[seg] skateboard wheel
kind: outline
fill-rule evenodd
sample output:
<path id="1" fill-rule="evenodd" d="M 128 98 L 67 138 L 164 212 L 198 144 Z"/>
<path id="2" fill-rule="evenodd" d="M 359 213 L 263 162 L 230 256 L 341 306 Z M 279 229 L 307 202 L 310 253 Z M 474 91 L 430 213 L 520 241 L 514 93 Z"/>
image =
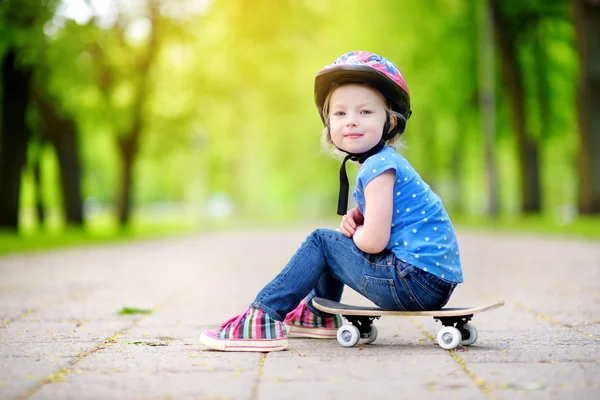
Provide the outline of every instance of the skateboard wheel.
<path id="1" fill-rule="evenodd" d="M 474 325 L 468 324 L 469 323 L 456 327 L 461 331 L 463 330 L 467 332 L 466 339 L 464 336 L 462 339 L 460 344 L 464 346 L 468 346 L 474 344 L 478 337 L 478 333 L 477 330 Z"/>
<path id="2" fill-rule="evenodd" d="M 338 329 L 337 334 L 337 339 L 340 344 L 345 347 L 352 347 L 356 345 L 359 341 L 360 337 L 360 333 L 357 327 L 350 325 L 344 325 Z"/>
<path id="3" fill-rule="evenodd" d="M 454 349 L 458 346 L 462 339 L 462 335 L 458 329 L 452 326 L 446 326 L 439 330 L 437 337 L 438 343 L 440 347 L 446 350 L 450 350 Z"/>
<path id="4" fill-rule="evenodd" d="M 371 327 L 370 331 L 368 335 L 364 340 L 365 345 L 366 344 L 369 344 L 375 341 L 378 335 L 378 333 L 377 329 L 375 325 L 371 325 Z"/>

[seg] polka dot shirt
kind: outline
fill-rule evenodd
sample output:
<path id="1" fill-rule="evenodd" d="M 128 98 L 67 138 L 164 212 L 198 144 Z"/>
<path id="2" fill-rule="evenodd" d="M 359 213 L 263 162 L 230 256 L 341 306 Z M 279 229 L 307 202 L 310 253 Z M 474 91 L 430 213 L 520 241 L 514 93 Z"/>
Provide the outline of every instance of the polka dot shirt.
<path id="1" fill-rule="evenodd" d="M 396 174 L 394 189 L 394 206 L 390 240 L 387 246 L 399 259 L 434 275 L 448 282 L 459 283 L 463 282 L 460 254 L 453 226 L 444 208 L 441 200 L 421 178 L 405 158 L 396 152 L 392 147 L 386 146 L 379 153 L 368 158 L 358 171 L 356 186 L 353 197 L 361 212 L 365 213 L 365 203 L 364 190 L 370 181 L 387 170 L 394 170 Z"/>

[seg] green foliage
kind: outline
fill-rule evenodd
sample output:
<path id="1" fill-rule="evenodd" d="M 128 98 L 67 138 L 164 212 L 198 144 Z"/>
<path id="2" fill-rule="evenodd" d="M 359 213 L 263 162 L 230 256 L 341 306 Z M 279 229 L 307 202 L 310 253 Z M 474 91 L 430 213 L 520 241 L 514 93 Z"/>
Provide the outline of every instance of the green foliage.
<path id="1" fill-rule="evenodd" d="M 366 50 L 380 53 L 397 63 L 408 81 L 414 112 L 405 135 L 405 155 L 449 205 L 479 215 L 485 207 L 485 173 L 478 90 L 478 36 L 475 3 L 461 0 L 347 2 L 340 0 L 273 1 L 213 0 L 205 7 L 185 8 L 185 2 L 163 2 L 159 28 L 158 51 L 151 68 L 146 100 L 142 106 L 145 127 L 134 167 L 134 205 L 141 210 L 154 204 L 187 204 L 204 214 L 209 200 L 224 192 L 235 204 L 233 217 L 257 220 L 283 220 L 330 217 L 335 209 L 339 161 L 319 151 L 321 124 L 313 102 L 314 72 L 349 50 Z M 33 6 L 21 9 L 15 1 L 0 2 L 5 12 L 0 12 L 0 55 L 11 45 L 22 49 L 22 60 L 45 72 L 47 89 L 56 97 L 56 108 L 75 118 L 79 130 L 83 175 L 83 195 L 89 202 L 114 207 L 121 175 L 121 162 L 117 146 L 118 138 L 131 128 L 140 78 L 140 64 L 147 46 L 147 7 L 117 2 L 119 13 L 113 25 L 102 23 L 99 15 L 83 24 L 55 15 L 56 2 L 28 2 Z M 564 1 L 507 0 L 500 2 L 520 43 L 520 61 L 525 80 L 529 132 L 541 142 L 543 192 L 546 215 L 553 215 L 559 206 L 576 203 L 575 162 L 577 151 L 574 99 L 575 76 L 577 64 L 572 27 Z M 501 207 L 504 214 L 514 214 L 517 207 L 519 170 L 502 81 L 497 80 L 498 130 L 496 148 L 500 179 Z M 49 149 L 43 151 L 43 203 L 51 210 L 60 207 L 60 195 L 56 158 Z M 31 231 L 36 229 L 32 212 L 35 191 L 30 171 L 24 172 L 23 225 Z M 29 18 L 25 10 L 31 10 L 38 32 L 12 22 Z"/>
<path id="2" fill-rule="evenodd" d="M 57 3 L 55 0 L 49 0 L 45 1 L 41 5 L 39 0 L 2 0 L 0 4 L 0 59 L 2 59 L 7 51 L 12 48 L 18 50 L 19 57 L 18 60 L 21 65 L 26 66 L 35 65 L 39 59 L 39 52 L 43 49 L 45 40 L 43 36 L 43 27 L 54 11 Z"/>

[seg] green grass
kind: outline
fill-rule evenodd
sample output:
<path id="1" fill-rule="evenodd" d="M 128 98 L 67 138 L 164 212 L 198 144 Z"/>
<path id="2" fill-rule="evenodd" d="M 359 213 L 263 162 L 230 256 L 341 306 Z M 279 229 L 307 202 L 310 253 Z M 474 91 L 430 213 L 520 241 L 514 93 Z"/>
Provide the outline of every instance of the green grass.
<path id="1" fill-rule="evenodd" d="M 549 217 L 537 215 L 533 216 L 505 216 L 494 218 L 484 216 L 462 215 L 451 215 L 452 221 L 457 228 L 461 228 L 486 232 L 507 232 L 524 233 L 551 236 L 566 236 L 578 238 L 593 239 L 600 239 L 600 217 L 580 217 L 572 221 L 565 223 Z"/>
<path id="2" fill-rule="evenodd" d="M 257 225 L 249 221 L 238 220 L 216 225 L 181 219 L 172 219 L 168 221 L 157 222 L 147 217 L 135 217 L 128 229 L 119 229 L 111 216 L 103 216 L 87 224 L 85 229 L 72 229 L 56 227 L 49 229 L 39 229 L 39 227 L 27 227 L 17 234 L 0 230 L 0 255 L 46 250 L 60 248 L 120 242 L 144 239 L 181 236 L 201 232 L 239 227 L 251 227 Z M 546 216 L 506 216 L 495 218 L 470 215 L 456 215 L 451 213 L 452 220 L 457 228 L 491 233 L 508 232 L 592 239 L 600 239 L 600 217 L 580 217 L 568 223 L 563 223 Z M 291 225 L 285 222 L 269 223 L 262 220 L 261 226 L 278 227 Z M 326 226 L 336 226 L 338 219 L 326 221 Z M 315 221 L 314 227 L 324 226 Z"/>
<path id="3" fill-rule="evenodd" d="M 119 228 L 112 216 L 106 215 L 87 223 L 84 228 L 66 228 L 58 224 L 42 228 L 32 225 L 26 226 L 20 229 L 19 233 L 0 230 L 0 255 L 79 246 L 120 242 L 138 239 L 146 239 L 187 235 L 199 231 L 198 222 L 192 222 L 181 219 L 172 219 L 168 221 L 156 221 L 146 218 L 134 218 L 128 228 Z"/>

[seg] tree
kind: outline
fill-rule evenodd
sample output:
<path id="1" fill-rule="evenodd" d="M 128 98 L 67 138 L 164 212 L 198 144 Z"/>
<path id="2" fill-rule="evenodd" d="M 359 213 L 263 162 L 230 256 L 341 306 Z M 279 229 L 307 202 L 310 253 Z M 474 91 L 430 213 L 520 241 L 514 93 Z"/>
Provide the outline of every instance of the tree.
<path id="1" fill-rule="evenodd" d="M 26 162 L 27 144 L 31 133 L 26 122 L 26 115 L 31 74 L 30 67 L 20 68 L 17 61 L 17 52 L 11 48 L 2 63 L 2 85 L 3 89 L 2 108 L 3 115 L 1 129 L 2 134 L 0 144 L 0 227 L 8 228 L 12 230 L 18 230 L 18 221 L 21 183 L 21 173 Z"/>
<path id="2" fill-rule="evenodd" d="M 498 175 L 495 152 L 496 134 L 495 96 L 494 41 L 494 24 L 489 5 L 485 2 L 477 2 L 478 40 L 479 44 L 478 48 L 479 96 L 483 136 L 487 183 L 487 211 L 490 216 L 495 216 L 499 213 L 498 200 Z"/>
<path id="3" fill-rule="evenodd" d="M 71 226 L 83 226 L 83 209 L 81 187 L 81 166 L 79 156 L 78 133 L 77 125 L 73 118 L 64 112 L 58 109 L 58 101 L 52 97 L 45 89 L 42 83 L 34 92 L 35 104 L 40 115 L 41 125 L 40 127 L 42 142 L 50 142 L 56 150 L 60 173 L 60 182 L 65 222 Z"/>
<path id="4" fill-rule="evenodd" d="M 577 107 L 579 130 L 579 140 L 580 144 L 578 169 L 579 183 L 579 211 L 584 214 L 600 214 L 600 208 L 600 54 L 600 0 L 570 0 L 573 11 L 580 70 L 576 103 Z"/>
<path id="5" fill-rule="evenodd" d="M 121 168 L 121 183 L 118 200 L 118 215 L 120 226 L 125 226 L 129 223 L 130 217 L 133 174 L 133 164 L 139 148 L 140 138 L 145 128 L 144 111 L 143 109 L 147 99 L 150 87 L 150 70 L 158 49 L 158 27 L 159 23 L 158 10 L 159 5 L 158 1 L 150 0 L 148 6 L 150 12 L 151 30 L 146 47 L 146 51 L 139 57 L 136 67 L 136 72 L 139 78 L 135 99 L 133 105 L 133 119 L 129 131 L 119 137 L 118 141 L 122 164 Z"/>
<path id="6" fill-rule="evenodd" d="M 26 163 L 27 144 L 31 134 L 27 121 L 27 112 L 32 75 L 32 70 L 37 51 L 43 44 L 43 24 L 55 6 L 53 1 L 46 2 L 46 7 L 40 7 L 38 2 L 33 0 L 17 1 L 6 0 L 0 3 L 0 56 L 2 60 L 2 121 L 0 128 L 0 226 L 14 231 L 18 230 L 19 209 L 21 186 L 21 173 Z"/>
<path id="7" fill-rule="evenodd" d="M 145 107 L 150 93 L 151 85 L 150 75 L 159 49 L 158 38 L 160 3 L 156 0 L 148 0 L 147 7 L 151 27 L 149 35 L 144 45 L 133 48 L 126 41 L 123 25 L 126 21 L 118 21 L 108 34 L 106 40 L 110 45 L 97 40 L 90 48 L 96 62 L 97 76 L 97 83 L 103 93 L 111 111 L 115 111 L 110 105 L 112 96 L 124 79 L 133 84 L 133 99 L 130 107 L 127 111 L 127 117 L 121 119 L 124 123 L 114 125 L 121 164 L 120 169 L 120 178 L 117 197 L 117 215 L 120 226 L 125 227 L 130 221 L 130 216 L 132 201 L 132 190 L 134 181 L 133 170 L 141 139 L 146 127 Z M 111 50 L 118 53 L 127 61 L 120 62 L 120 70 L 115 66 L 108 55 Z M 112 120 L 119 120 L 113 112 Z"/>
<path id="8" fill-rule="evenodd" d="M 521 211 L 525 213 L 541 212 L 540 170 L 538 146 L 532 133 L 528 132 L 526 121 L 527 114 L 523 70 L 520 64 L 519 55 L 519 36 L 522 31 L 520 21 L 509 17 L 500 0 L 489 0 L 494 20 L 494 33 L 498 44 L 501 66 L 501 74 L 506 86 L 512 117 L 512 128 L 516 137 L 518 158 L 521 176 L 520 186 L 521 194 Z"/>

